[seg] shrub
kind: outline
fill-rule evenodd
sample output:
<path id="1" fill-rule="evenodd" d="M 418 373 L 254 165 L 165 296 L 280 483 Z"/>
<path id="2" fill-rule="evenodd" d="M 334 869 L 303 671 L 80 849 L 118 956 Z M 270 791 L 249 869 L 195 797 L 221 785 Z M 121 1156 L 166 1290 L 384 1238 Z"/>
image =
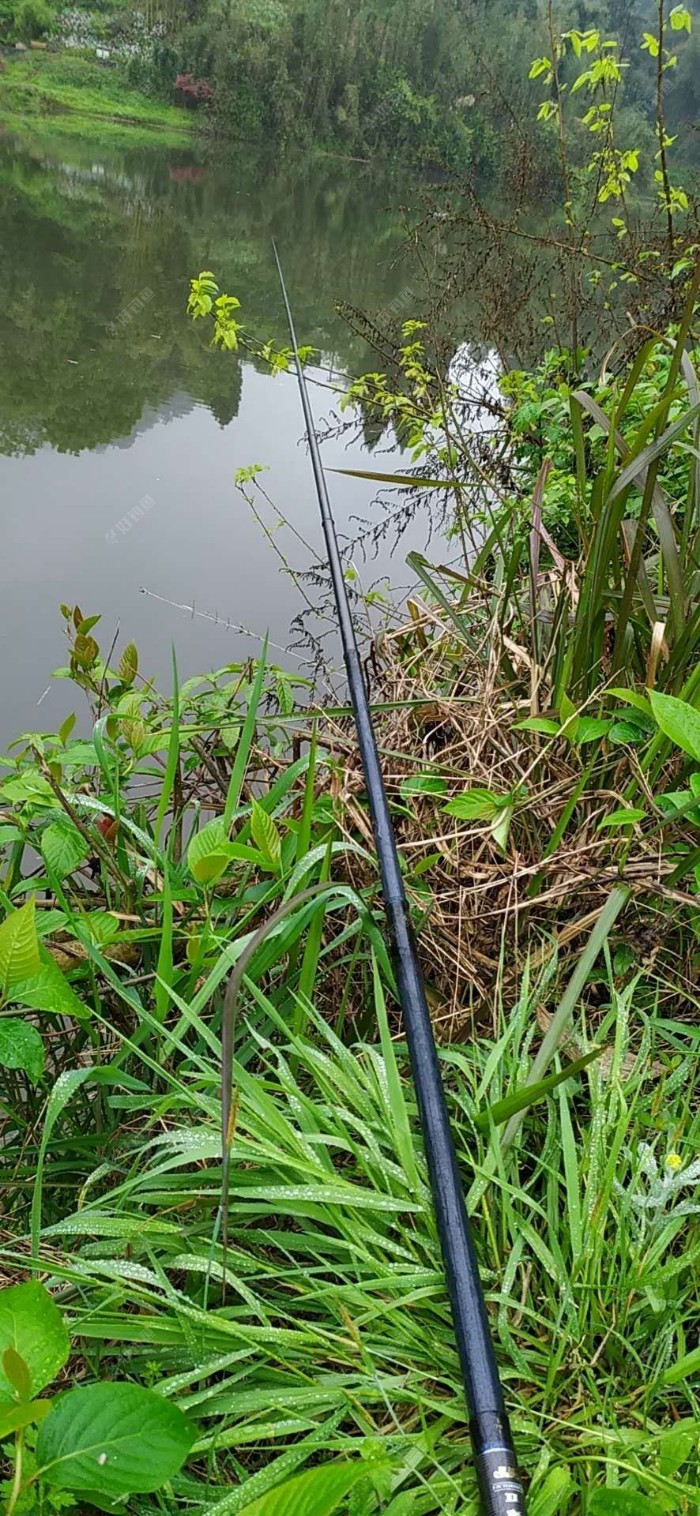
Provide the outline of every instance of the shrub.
<path id="1" fill-rule="evenodd" d="M 55 20 L 55 11 L 43 0 L 21 0 L 15 12 L 15 22 L 17 31 L 27 40 L 31 40 L 42 37 L 49 33 L 53 28 Z"/>

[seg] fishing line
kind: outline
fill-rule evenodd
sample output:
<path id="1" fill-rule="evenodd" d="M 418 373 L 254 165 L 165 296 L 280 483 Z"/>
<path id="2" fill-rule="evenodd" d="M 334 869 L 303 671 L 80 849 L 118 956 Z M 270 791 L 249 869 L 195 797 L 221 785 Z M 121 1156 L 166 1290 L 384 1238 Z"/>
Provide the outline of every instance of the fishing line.
<path id="1" fill-rule="evenodd" d="M 485 1516 L 524 1516 L 525 1506 L 486 1310 L 449 1121 L 432 1026 L 383 779 L 331 505 L 328 494 L 306 379 L 299 357 L 294 322 L 278 252 L 272 243 L 288 324 L 335 601 L 349 689 L 362 762 L 380 871 L 387 923 L 393 949 L 399 998 L 405 1027 L 462 1374 L 470 1420 L 470 1433 Z"/>

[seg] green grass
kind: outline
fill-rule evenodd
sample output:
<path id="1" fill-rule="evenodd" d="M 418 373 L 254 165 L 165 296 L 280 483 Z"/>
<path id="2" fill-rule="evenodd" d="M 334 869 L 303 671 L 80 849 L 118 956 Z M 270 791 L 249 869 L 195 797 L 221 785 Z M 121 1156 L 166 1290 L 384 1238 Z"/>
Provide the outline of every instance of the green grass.
<path id="1" fill-rule="evenodd" d="M 29 53 L 8 64 L 0 79 L 0 116 L 6 118 L 50 118 L 52 131 L 94 135 L 96 130 L 110 134 L 138 129 L 150 140 L 156 139 L 176 143 L 192 139 L 191 120 L 182 110 L 153 99 L 128 85 L 117 67 L 104 67 L 81 56 Z"/>
<path id="2" fill-rule="evenodd" d="M 293 713 L 295 683 L 275 669 L 236 667 L 185 684 L 166 700 L 140 681 L 133 647 L 110 671 L 100 657 L 93 619 L 66 611 L 71 678 L 95 705 L 91 741 L 76 736 L 69 720 L 58 735 L 32 739 L 0 782 L 2 1054 L 5 1164 L 2 1267 L 9 1283 L 36 1269 L 59 1299 L 73 1335 L 72 1380 L 131 1379 L 176 1402 L 197 1425 L 197 1441 L 184 1471 L 157 1497 L 132 1496 L 123 1508 L 135 1516 L 240 1516 L 268 1490 L 274 1516 L 287 1516 L 285 1480 L 336 1459 L 365 1461 L 367 1471 L 341 1505 L 302 1508 L 355 1516 L 476 1516 L 477 1500 L 459 1372 L 405 1046 L 394 1015 L 392 970 L 379 932 L 376 867 L 327 784 L 344 773 L 320 735 L 291 761 L 289 734 L 309 713 Z M 501 1371 L 534 1516 L 692 1516 L 700 1497 L 697 1265 L 700 1120 L 694 1089 L 698 1052 L 697 1001 L 614 951 L 619 888 L 567 957 L 548 942 L 522 954 L 493 994 L 488 1027 L 440 1053 Z M 223 985 L 265 922 L 242 978 L 232 1062 L 235 1120 L 230 1136 L 229 1250 L 221 1245 Z M 537 1017 L 545 1010 L 564 1040 L 546 1056 L 563 1079 L 548 1082 Z M 301 892 L 319 878 L 329 886 L 309 899 Z"/>

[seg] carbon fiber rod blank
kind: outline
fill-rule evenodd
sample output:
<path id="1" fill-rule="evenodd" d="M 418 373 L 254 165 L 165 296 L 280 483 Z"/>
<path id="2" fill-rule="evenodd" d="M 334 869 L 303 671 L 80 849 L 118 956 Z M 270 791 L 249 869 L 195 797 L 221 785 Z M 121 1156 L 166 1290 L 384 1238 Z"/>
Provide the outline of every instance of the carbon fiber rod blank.
<path id="1" fill-rule="evenodd" d="M 491 1337 L 476 1256 L 469 1226 L 426 995 L 401 874 L 397 846 L 389 810 L 337 538 L 306 381 L 297 352 L 298 345 L 292 313 L 277 248 L 273 247 L 288 323 L 335 600 L 348 683 L 364 773 L 381 876 L 386 915 L 392 945 L 399 996 L 409 1051 L 435 1210 L 468 1409 L 470 1431 L 484 1516 L 525 1516 L 525 1503 Z"/>

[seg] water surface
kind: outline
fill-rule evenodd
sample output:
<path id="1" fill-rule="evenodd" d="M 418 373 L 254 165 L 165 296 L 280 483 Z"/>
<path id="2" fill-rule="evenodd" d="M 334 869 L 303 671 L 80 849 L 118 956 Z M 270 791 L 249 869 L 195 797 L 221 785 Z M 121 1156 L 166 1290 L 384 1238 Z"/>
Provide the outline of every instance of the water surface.
<path id="1" fill-rule="evenodd" d="M 183 676 L 257 652 L 260 636 L 269 631 L 279 661 L 296 667 L 288 626 L 304 605 L 298 589 L 283 570 L 274 542 L 296 568 L 305 568 L 321 543 L 295 382 L 290 376 L 271 377 L 249 361 L 211 350 L 203 326 L 188 321 L 184 309 L 190 275 L 211 267 L 226 290 L 238 296 L 249 329 L 282 342 L 286 334 L 270 244 L 273 235 L 281 249 L 301 341 L 313 343 L 322 355 L 316 378 L 329 381 L 367 365 L 368 352 L 334 308 L 342 300 L 372 313 L 393 300 L 408 283 L 406 264 L 394 265 L 404 234 L 399 206 L 407 187 L 364 165 L 317 157 L 278 164 L 242 146 L 225 164 L 199 161 L 195 152 L 115 149 L 51 137 L 50 132 L 20 140 L 6 132 L 0 142 L 0 457 L 2 633 L 0 744 L 24 730 L 52 729 L 66 712 L 67 687 L 49 683 L 50 670 L 65 661 L 58 602 L 79 603 L 85 613 L 102 612 L 102 644 L 108 646 L 116 624 L 140 645 L 143 672 L 169 677 L 171 643 L 175 641 Z M 255 463 L 266 464 L 265 489 L 309 544 L 309 552 L 283 527 L 270 543 L 233 485 L 235 470 Z M 333 497 L 340 526 L 352 532 L 354 515 L 371 516 L 373 486 L 334 476 Z M 329 465 L 371 466 L 371 454 L 332 440 L 323 449 Z M 364 570 L 368 582 L 388 571 L 400 583 L 402 566 L 387 549 Z M 332 389 L 315 388 L 317 415 L 326 419 L 336 403 Z M 167 600 L 195 605 L 194 617 L 142 594 L 143 586 Z M 199 611 L 248 628 L 252 637 L 225 630 Z M 276 528 L 274 513 L 263 505 L 268 526 Z"/>

